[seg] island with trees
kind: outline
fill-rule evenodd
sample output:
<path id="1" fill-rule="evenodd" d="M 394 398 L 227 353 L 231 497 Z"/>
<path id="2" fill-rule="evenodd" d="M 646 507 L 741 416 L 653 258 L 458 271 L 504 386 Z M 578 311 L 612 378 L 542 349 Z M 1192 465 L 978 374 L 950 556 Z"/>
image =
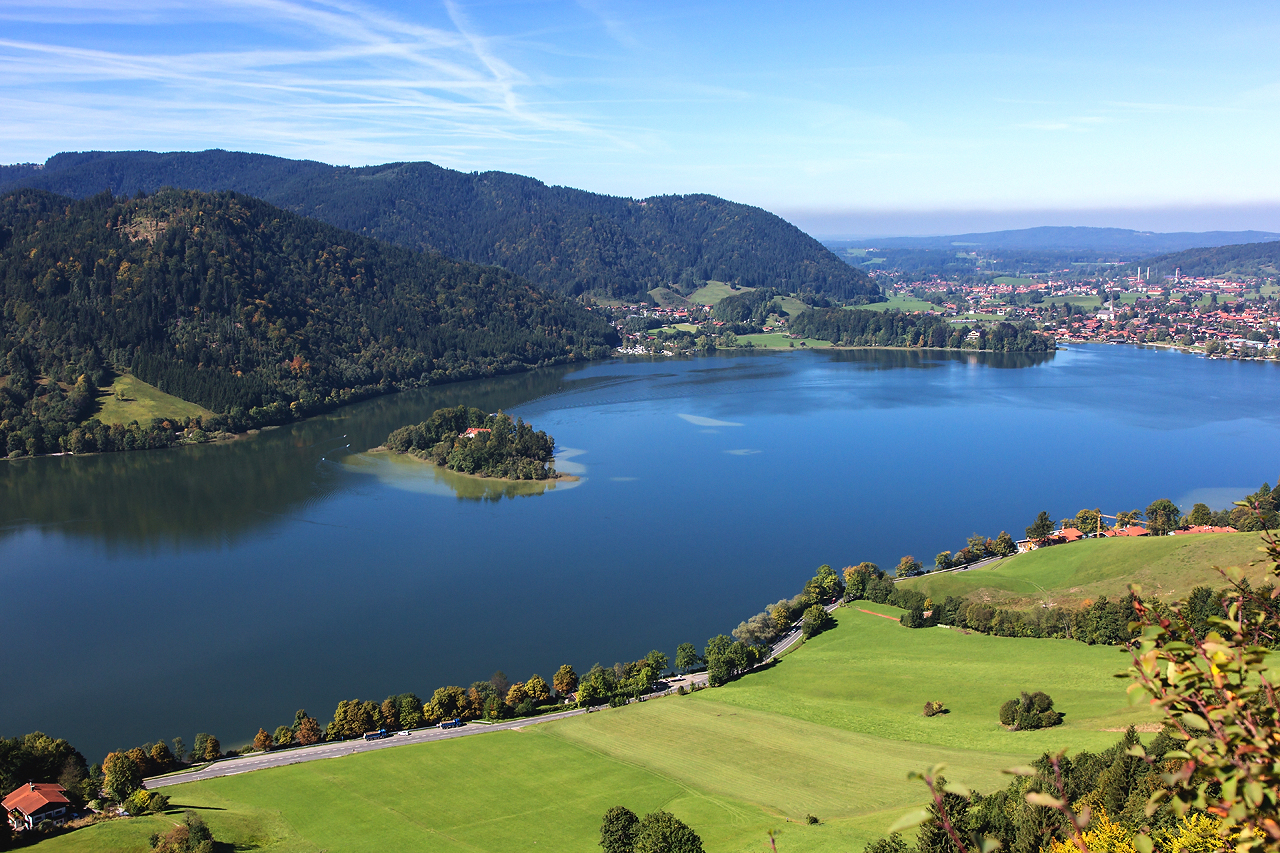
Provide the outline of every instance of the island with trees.
<path id="1" fill-rule="evenodd" d="M 481 409 L 459 406 L 436 410 L 426 421 L 397 429 L 388 436 L 385 445 L 387 450 L 409 454 L 459 473 L 481 477 L 520 480 L 570 479 L 553 468 L 554 438 L 541 431 L 536 431 L 520 417 L 514 420 L 504 413 L 486 414 Z"/>

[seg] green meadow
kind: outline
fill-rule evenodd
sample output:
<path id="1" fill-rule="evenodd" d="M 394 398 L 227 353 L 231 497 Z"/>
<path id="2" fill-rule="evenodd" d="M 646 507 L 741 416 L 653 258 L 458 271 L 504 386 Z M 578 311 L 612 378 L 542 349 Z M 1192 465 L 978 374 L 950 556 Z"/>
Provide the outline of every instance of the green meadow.
<path id="1" fill-rule="evenodd" d="M 1065 606 L 1104 595 L 1112 598 L 1126 594 L 1129 584 L 1140 584 L 1144 593 L 1170 599 L 1185 596 L 1197 585 L 1220 586 L 1224 583 L 1212 565 L 1244 567 L 1251 578 L 1261 578 L 1265 569 L 1248 565 L 1262 557 L 1258 533 L 1227 533 L 1123 539 L 1092 539 L 1044 548 L 1003 560 L 987 567 L 958 572 L 933 573 L 901 582 L 937 600 L 949 595 L 978 597 L 998 605 L 1021 608 L 1043 604 Z"/>
<path id="2" fill-rule="evenodd" d="M 714 305 L 726 297 L 737 294 L 751 292 L 755 288 L 747 287 L 732 288 L 729 284 L 718 281 L 710 280 L 687 297 L 689 303 L 695 305 Z"/>
<path id="3" fill-rule="evenodd" d="M 802 343 L 807 347 L 820 348 L 832 346 L 831 342 L 809 338 L 799 339 L 792 338 L 783 333 L 761 333 L 761 334 L 738 335 L 739 346 L 745 346 L 749 341 L 755 347 L 788 349 L 793 347 L 800 348 Z"/>
<path id="4" fill-rule="evenodd" d="M 876 311 L 899 310 L 904 312 L 927 311 L 939 311 L 940 307 L 929 302 L 912 297 L 892 296 L 884 302 L 873 303 L 847 307 L 859 309 Z"/>
<path id="5" fill-rule="evenodd" d="M 154 418 L 187 418 L 212 416 L 212 412 L 200 406 L 165 393 L 131 375 L 125 374 L 117 377 L 111 388 L 103 391 L 98 398 L 99 410 L 95 416 L 105 424 L 127 424 L 136 420 L 139 424 L 146 425 Z"/>
<path id="6" fill-rule="evenodd" d="M 945 762 L 949 777 L 987 792 L 1008 782 L 1001 769 L 1028 761 L 1045 750 L 1102 748 L 1114 742 L 1125 725 L 1153 721 L 1150 711 L 1126 707 L 1123 685 L 1111 676 L 1127 666 L 1122 650 L 1064 641 L 998 638 L 940 628 L 909 630 L 898 625 L 896 608 L 860 602 L 836 611 L 837 625 L 776 664 L 723 687 L 523 728 L 433 743 L 422 743 L 169 788 L 176 809 L 166 815 L 106 823 L 41 843 L 40 851 L 146 851 L 148 836 L 180 819 L 179 806 L 199 809 L 219 839 L 240 848 L 268 851 L 426 851 L 593 850 L 602 812 L 619 803 L 641 813 L 661 808 L 672 811 L 699 831 L 709 853 L 759 852 L 773 829 L 783 853 L 855 851 L 878 836 L 904 811 L 922 804 L 925 790 L 906 773 Z M 1066 714 L 1065 725 L 1047 731 L 1010 733 L 997 724 L 997 707 L 1022 690 L 1046 689 Z M 920 713 L 925 701 L 943 701 L 951 712 L 928 719 Z"/>

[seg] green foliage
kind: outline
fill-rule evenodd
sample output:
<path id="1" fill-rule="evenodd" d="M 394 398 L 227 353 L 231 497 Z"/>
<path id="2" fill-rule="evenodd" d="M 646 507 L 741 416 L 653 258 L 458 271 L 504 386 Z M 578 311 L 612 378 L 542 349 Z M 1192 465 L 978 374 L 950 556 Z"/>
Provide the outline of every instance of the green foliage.
<path id="1" fill-rule="evenodd" d="M 634 853 L 639 819 L 635 813 L 622 806 L 616 806 L 609 809 L 605 814 L 602 821 L 599 844 L 606 853 Z"/>
<path id="2" fill-rule="evenodd" d="M 501 266 L 543 287 L 569 294 L 596 292 L 616 298 L 636 299 L 653 289 L 679 283 L 685 293 L 708 279 L 748 286 L 775 286 L 790 292 L 815 292 L 846 300 L 876 299 L 879 290 L 864 273 L 848 266 L 818 242 L 783 219 L 760 209 L 707 195 L 650 197 L 642 202 L 546 185 L 531 178 L 500 172 L 462 173 L 424 162 L 391 164 L 354 169 L 243 153 L 210 152 L 160 154 L 133 152 L 59 155 L 20 183 L 84 197 L 108 188 L 127 196 L 173 186 L 206 191 L 231 190 L 256 196 L 280 207 L 318 218 L 335 226 L 424 253 Z"/>
<path id="3" fill-rule="evenodd" d="M 144 788 L 138 788 L 127 796 L 121 805 L 130 815 L 135 816 L 165 811 L 169 806 L 170 798 L 162 793 L 150 791 Z"/>
<path id="4" fill-rule="evenodd" d="M 279 423 L 399 388 L 517 371 L 538 365 L 605 355 L 616 336 L 605 320 L 564 297 L 542 293 L 510 273 L 389 246 L 287 213 L 245 196 L 166 190 L 148 198 L 117 200 L 106 193 L 78 203 L 32 190 L 0 197 L 0 232 L 9 235 L 0 251 L 0 362 L 0 422 L 8 422 L 3 450 L 18 453 L 106 450 L 173 444 L 175 429 L 108 427 L 84 423 L 108 369 L 127 370 L 160 390 L 226 415 L 217 427 L 243 428 Z M 58 381 L 40 385 L 41 375 Z"/>
<path id="5" fill-rule="evenodd" d="M 807 638 L 815 636 L 833 624 L 832 618 L 822 605 L 814 604 L 805 610 L 802 619 L 802 634 Z"/>
<path id="6" fill-rule="evenodd" d="M 897 311 L 880 312 L 862 309 L 828 309 L 806 312 L 791 320 L 790 329 L 792 334 L 829 341 L 847 346 L 960 348 L 999 352 L 1047 352 L 1056 349 L 1054 339 L 1036 330 L 1034 322 L 1028 320 L 1016 325 L 1003 322 L 977 328 L 978 338 L 971 340 L 968 336 L 972 329 L 968 326 L 954 326 L 941 316 L 907 314 Z"/>
<path id="7" fill-rule="evenodd" d="M 1147 528 L 1149 535 L 1156 536 L 1162 536 L 1177 528 L 1181 518 L 1181 513 L 1176 504 L 1167 499 L 1160 499 L 1149 505 L 1146 510 Z"/>
<path id="8" fill-rule="evenodd" d="M 133 793 L 141 787 L 143 774 L 141 769 L 131 756 L 123 752 L 112 752 L 107 755 L 103 764 L 104 779 L 103 784 L 104 793 L 115 802 L 122 803 Z"/>
<path id="9" fill-rule="evenodd" d="M 218 739 L 206 733 L 197 733 L 194 739 L 190 758 L 192 762 L 213 761 L 223 757 Z"/>
<path id="10" fill-rule="evenodd" d="M 895 569 L 895 577 L 906 578 L 914 576 L 923 572 L 923 565 L 911 555 L 903 556 Z"/>
<path id="11" fill-rule="evenodd" d="M 553 685 L 557 694 L 561 696 L 566 696 L 575 692 L 578 688 L 579 678 L 572 666 L 565 664 L 559 667 L 553 678 Z"/>
<path id="12" fill-rule="evenodd" d="M 696 647 L 691 643 L 686 642 L 680 644 L 676 649 L 675 665 L 677 669 L 686 672 L 697 667 L 703 663 L 701 656 L 697 652 Z"/>
<path id="13" fill-rule="evenodd" d="M 1209 620 L 1209 631 L 1197 634 L 1198 617 L 1190 600 L 1166 613 L 1140 604 L 1141 640 L 1134 654 L 1132 691 L 1144 691 L 1167 716 L 1177 748 L 1170 756 L 1178 761 L 1166 779 L 1173 789 L 1171 806 L 1179 816 L 1207 810 L 1224 819 L 1219 835 L 1239 834 L 1234 848 L 1241 853 L 1273 853 L 1280 848 L 1280 707 L 1272 682 L 1270 657 L 1280 625 L 1280 609 L 1271 590 L 1256 591 L 1236 573 L 1227 576 L 1232 585 L 1221 598 L 1226 612 Z M 1280 577 L 1280 542 L 1270 537 L 1265 539 L 1272 577 Z M 1151 808 L 1158 807 L 1164 798 L 1157 792 L 1151 799 Z"/>
<path id="14" fill-rule="evenodd" d="M 639 823 L 636 830 L 634 853 L 703 853 L 703 846 L 700 838 L 690 827 L 667 811 L 657 811 L 647 814 Z"/>
<path id="15" fill-rule="evenodd" d="M 66 740 L 52 738 L 41 732 L 33 732 L 23 736 L 11 738 L 0 738 L 0 787 L 5 795 L 27 782 L 60 783 L 74 796 L 86 800 L 94 798 L 97 793 L 84 790 L 84 783 L 88 776 L 88 769 L 84 757 Z"/>
<path id="16" fill-rule="evenodd" d="M 183 824 L 178 825 L 162 836 L 158 833 L 152 836 L 152 846 L 154 853 L 213 853 L 215 845 L 212 833 L 201 817 L 195 811 L 189 810 L 185 814 Z"/>
<path id="17" fill-rule="evenodd" d="M 1032 525 L 1026 528 L 1026 535 L 1028 539 L 1035 541 L 1042 541 L 1048 538 L 1054 532 L 1054 523 L 1047 511 L 1041 511 Z"/>
<path id="18" fill-rule="evenodd" d="M 521 480 L 542 480 L 556 475 L 549 465 L 554 451 L 554 439 L 541 431 L 536 431 L 520 417 L 515 421 L 501 412 L 488 416 L 479 409 L 460 406 L 438 410 L 424 422 L 394 430 L 384 442 L 391 451 L 410 453 L 461 473 Z M 472 435 L 465 435 L 471 429 L 480 430 Z"/>
<path id="19" fill-rule="evenodd" d="M 1029 694 L 1024 691 L 1019 699 L 1010 700 L 1001 706 L 999 716 L 1002 725 L 1010 726 L 1016 731 L 1028 731 L 1055 726 L 1061 724 L 1063 715 L 1053 709 L 1053 701 L 1045 692 L 1038 691 Z"/>

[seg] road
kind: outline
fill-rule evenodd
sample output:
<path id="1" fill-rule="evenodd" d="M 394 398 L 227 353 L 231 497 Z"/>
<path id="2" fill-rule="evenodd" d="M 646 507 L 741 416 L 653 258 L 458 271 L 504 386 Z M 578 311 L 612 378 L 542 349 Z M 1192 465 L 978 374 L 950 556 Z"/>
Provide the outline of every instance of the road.
<path id="1" fill-rule="evenodd" d="M 443 730 L 432 728 L 415 730 L 407 735 L 394 734 L 381 740 L 367 741 L 360 739 L 261 753 L 220 760 L 195 770 L 145 779 L 146 788 L 153 790 L 163 787 L 227 776 L 263 769 L 430 741 L 436 741 L 528 726 L 586 713 L 585 709 L 573 709 L 533 718 L 525 718 L 490 724 L 470 722 L 458 728 Z"/>
<path id="2" fill-rule="evenodd" d="M 589 709 L 573 709 L 531 718 L 524 718 L 489 724 L 470 722 L 458 728 L 443 730 L 436 728 L 417 729 L 407 734 L 394 734 L 386 738 L 370 741 L 360 739 L 295 748 L 223 759 L 193 770 L 145 779 L 145 785 L 150 790 L 192 782 L 228 776 L 265 769 L 418 743 L 443 740 L 523 727 L 561 719 L 602 709 L 606 706 Z M 666 690 L 644 696 L 645 700 L 673 693 L 680 687 L 707 683 L 707 674 L 703 672 L 665 680 Z M 772 645 L 768 659 L 775 657 L 788 649 L 802 637 L 798 621 L 789 632 Z M 828 612 L 834 611 L 839 601 L 826 606 Z"/>

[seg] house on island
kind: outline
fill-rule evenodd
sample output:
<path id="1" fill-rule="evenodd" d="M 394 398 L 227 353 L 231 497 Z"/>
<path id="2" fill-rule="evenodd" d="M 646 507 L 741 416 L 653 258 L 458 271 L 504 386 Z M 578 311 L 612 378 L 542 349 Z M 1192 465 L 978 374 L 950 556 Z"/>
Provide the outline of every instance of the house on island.
<path id="1" fill-rule="evenodd" d="M 482 433 L 490 433 L 492 429 L 486 428 L 473 428 L 469 428 L 462 433 L 461 437 L 469 438 L 473 438 Z"/>
<path id="2" fill-rule="evenodd" d="M 50 820 L 56 825 L 62 825 L 71 815 L 71 805 L 65 794 L 65 787 L 55 783 L 32 783 L 28 782 L 15 790 L 3 799 L 2 804 L 12 827 L 16 830 L 31 830 L 45 820 Z"/>

